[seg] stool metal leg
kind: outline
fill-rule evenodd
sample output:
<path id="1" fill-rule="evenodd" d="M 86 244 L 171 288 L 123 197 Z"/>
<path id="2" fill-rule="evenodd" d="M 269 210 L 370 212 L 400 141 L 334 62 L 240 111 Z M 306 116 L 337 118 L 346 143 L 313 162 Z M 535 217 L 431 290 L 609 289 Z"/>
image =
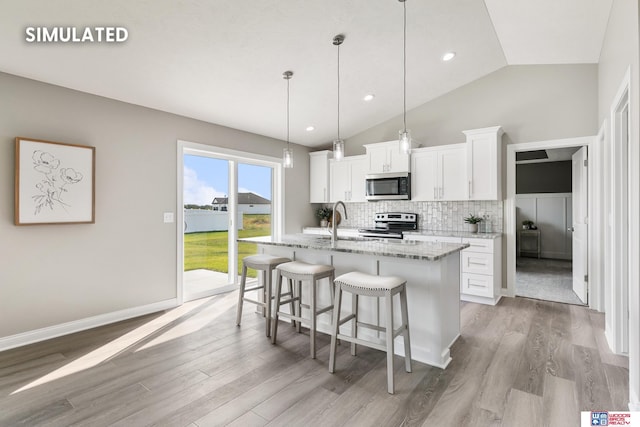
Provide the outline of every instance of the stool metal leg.
<path id="1" fill-rule="evenodd" d="M 410 337 L 409 332 L 408 312 L 407 307 L 407 302 L 406 287 L 403 287 L 400 293 L 401 312 L 403 325 L 404 325 L 403 336 L 405 352 L 405 366 L 406 372 L 412 372 L 411 359 Z"/>
<path id="2" fill-rule="evenodd" d="M 236 322 L 237 326 L 240 326 L 243 306 L 243 301 L 245 290 L 246 284 L 247 266 L 243 264 L 242 271 L 241 281 L 240 285 L 238 301 L 237 308 L 237 313 Z"/>
<path id="3" fill-rule="evenodd" d="M 342 294 L 342 290 L 340 285 L 338 285 L 335 290 L 334 307 L 333 309 L 331 337 L 330 355 L 329 366 L 329 373 L 335 373 L 335 368 L 337 336 L 339 332 L 340 311 L 341 307 Z"/>
<path id="4" fill-rule="evenodd" d="M 394 394 L 394 370 L 393 366 L 394 360 L 394 340 L 393 317 L 393 304 L 391 291 L 385 292 L 386 316 L 386 340 L 387 362 L 387 371 L 388 393 Z"/>

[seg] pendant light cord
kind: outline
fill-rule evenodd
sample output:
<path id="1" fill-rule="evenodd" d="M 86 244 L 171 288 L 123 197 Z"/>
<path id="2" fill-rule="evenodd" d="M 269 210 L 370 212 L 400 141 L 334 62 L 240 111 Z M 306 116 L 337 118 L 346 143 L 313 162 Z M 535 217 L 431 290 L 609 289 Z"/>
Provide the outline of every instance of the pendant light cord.
<path id="1" fill-rule="evenodd" d="M 403 35 L 403 95 L 403 114 L 404 132 L 406 132 L 406 72 L 406 26 L 407 28 L 406 21 L 406 0 L 403 3 L 404 16 L 403 25 L 404 30 Z"/>
<path id="2" fill-rule="evenodd" d="M 289 150 L 290 142 L 290 130 L 289 132 L 290 126 L 289 112 L 290 108 L 290 100 L 289 89 L 290 79 L 287 79 L 287 147 Z"/>
<path id="3" fill-rule="evenodd" d="M 340 44 L 337 44 L 337 139 L 340 140 Z"/>

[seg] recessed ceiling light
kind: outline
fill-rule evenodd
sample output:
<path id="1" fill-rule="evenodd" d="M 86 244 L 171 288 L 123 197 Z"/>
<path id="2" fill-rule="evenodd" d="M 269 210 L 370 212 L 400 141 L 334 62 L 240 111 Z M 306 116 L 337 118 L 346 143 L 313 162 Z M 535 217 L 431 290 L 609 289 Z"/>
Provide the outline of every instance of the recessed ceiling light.
<path id="1" fill-rule="evenodd" d="M 310 132 L 311 131 L 315 130 L 315 127 L 313 126 L 307 126 L 306 129 L 306 131 Z"/>
<path id="2" fill-rule="evenodd" d="M 363 100 L 368 102 L 369 101 L 373 100 L 375 97 L 375 95 L 373 94 L 368 94 L 364 96 Z"/>
<path id="3" fill-rule="evenodd" d="M 444 54 L 442 58 L 443 61 L 449 61 L 455 57 L 456 55 L 456 53 L 454 52 L 448 52 Z"/>

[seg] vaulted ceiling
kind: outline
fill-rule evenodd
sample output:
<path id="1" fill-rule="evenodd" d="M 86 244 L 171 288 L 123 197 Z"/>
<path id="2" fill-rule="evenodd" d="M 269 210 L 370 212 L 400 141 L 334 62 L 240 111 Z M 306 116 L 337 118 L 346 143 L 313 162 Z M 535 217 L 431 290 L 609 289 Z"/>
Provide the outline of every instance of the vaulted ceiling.
<path id="1" fill-rule="evenodd" d="M 286 83 L 281 73 L 291 69 L 291 141 L 312 147 L 326 144 L 337 136 L 337 49 L 331 41 L 339 32 L 347 36 L 340 50 L 340 132 L 343 139 L 402 113 L 402 66 L 403 4 L 397 0 L 183 0 L 179 1 L 159 0 L 0 0 L 0 71 L 280 139 L 286 138 Z M 510 64 L 536 64 L 598 63 L 612 0 L 407 0 L 407 106 L 408 110 Z M 91 27 L 104 25 L 126 27 L 130 36 L 123 44 L 41 44 L 25 42 L 25 27 L 35 26 Z M 453 61 L 445 62 L 440 59 L 448 50 L 457 53 Z M 366 94 L 376 95 L 371 102 L 362 101 Z"/>

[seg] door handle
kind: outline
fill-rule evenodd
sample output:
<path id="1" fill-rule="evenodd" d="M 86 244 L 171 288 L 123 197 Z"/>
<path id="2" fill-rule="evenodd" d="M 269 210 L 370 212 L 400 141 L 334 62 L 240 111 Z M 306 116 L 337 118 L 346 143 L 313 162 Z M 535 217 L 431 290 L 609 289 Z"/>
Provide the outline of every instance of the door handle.
<path id="1" fill-rule="evenodd" d="M 572 226 L 573 227 L 568 227 L 567 230 L 568 231 L 574 232 L 574 227 Z"/>

